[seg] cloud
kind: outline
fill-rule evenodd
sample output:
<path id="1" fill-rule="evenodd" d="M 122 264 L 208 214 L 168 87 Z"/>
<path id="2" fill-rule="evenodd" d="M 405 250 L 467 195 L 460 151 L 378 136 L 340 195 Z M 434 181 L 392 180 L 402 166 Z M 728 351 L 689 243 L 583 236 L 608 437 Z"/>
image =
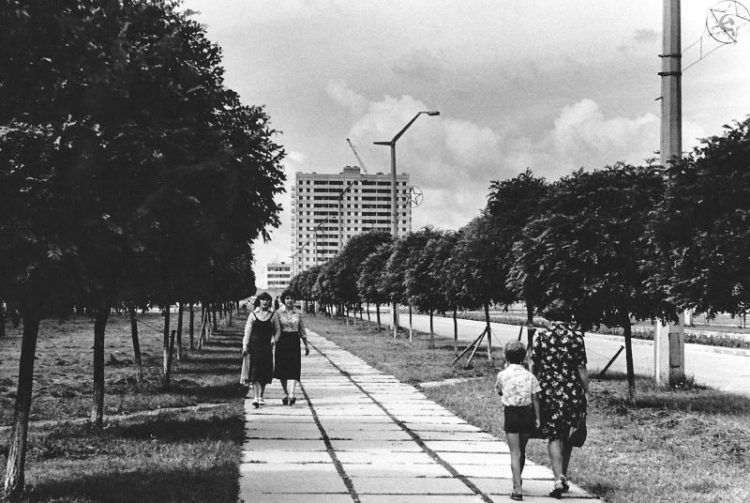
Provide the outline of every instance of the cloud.
<path id="1" fill-rule="evenodd" d="M 345 82 L 341 80 L 331 80 L 327 86 L 327 93 L 329 97 L 333 99 L 335 103 L 343 106 L 350 111 L 354 113 L 360 113 L 366 110 L 367 100 L 362 96 L 356 93 L 347 87 Z"/>
<path id="2" fill-rule="evenodd" d="M 444 72 L 444 70 L 439 57 L 433 53 L 423 50 L 408 53 L 402 56 L 395 61 L 392 67 L 393 73 L 417 80 L 426 82 L 435 83 L 439 82 Z"/>
<path id="3" fill-rule="evenodd" d="M 655 115 L 650 113 L 634 118 L 626 118 L 622 117 L 606 118 L 597 103 L 589 99 L 585 99 L 563 109 L 555 122 L 549 136 L 551 150 L 564 164 L 581 166 L 586 161 L 592 163 L 586 167 L 597 168 L 619 161 L 634 163 L 639 163 L 658 149 L 658 134 L 659 120 Z"/>

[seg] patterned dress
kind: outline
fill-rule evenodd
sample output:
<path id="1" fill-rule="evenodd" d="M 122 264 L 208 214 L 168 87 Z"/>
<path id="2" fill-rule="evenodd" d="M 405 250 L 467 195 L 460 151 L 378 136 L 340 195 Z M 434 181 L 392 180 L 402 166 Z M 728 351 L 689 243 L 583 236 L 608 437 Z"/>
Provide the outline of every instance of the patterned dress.
<path id="1" fill-rule="evenodd" d="M 278 379 L 283 380 L 300 380 L 301 368 L 301 355 L 300 346 L 301 338 L 306 336 L 306 330 L 302 319 L 299 312 L 295 310 L 288 311 L 283 305 L 274 315 L 274 324 L 276 328 L 276 332 L 281 334 L 276 343 L 275 363 L 273 376 Z"/>
<path id="2" fill-rule="evenodd" d="M 540 398 L 541 406 L 541 431 L 547 439 L 559 439 L 566 435 L 571 426 L 578 423 L 579 419 L 586 414 L 586 402 L 585 395 L 578 371 L 579 366 L 586 365 L 587 361 L 583 335 L 574 324 L 554 323 L 552 330 L 539 332 L 533 344 L 532 359 L 534 372 L 541 388 Z"/>

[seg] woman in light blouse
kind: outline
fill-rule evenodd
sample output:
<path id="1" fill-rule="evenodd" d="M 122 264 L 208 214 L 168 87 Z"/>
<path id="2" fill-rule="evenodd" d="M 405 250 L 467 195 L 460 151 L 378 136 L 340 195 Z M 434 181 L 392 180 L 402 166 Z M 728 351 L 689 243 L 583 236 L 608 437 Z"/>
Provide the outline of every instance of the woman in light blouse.
<path id="1" fill-rule="evenodd" d="M 276 349 L 275 356 L 274 377 L 280 380 L 284 393 L 282 400 L 283 405 L 293 405 L 296 401 L 295 392 L 300 379 L 301 365 L 300 340 L 305 344 L 305 355 L 309 355 L 309 349 L 306 330 L 300 312 L 294 308 L 295 298 L 291 291 L 285 290 L 281 296 L 283 306 L 279 308 L 274 315 Z M 288 379 L 292 381 L 290 394 L 287 385 Z"/>

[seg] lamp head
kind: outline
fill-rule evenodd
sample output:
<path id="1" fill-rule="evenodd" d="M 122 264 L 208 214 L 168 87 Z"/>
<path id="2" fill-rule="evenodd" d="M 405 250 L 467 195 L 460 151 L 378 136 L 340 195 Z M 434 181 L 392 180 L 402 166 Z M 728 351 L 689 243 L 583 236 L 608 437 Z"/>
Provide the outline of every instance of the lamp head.
<path id="1" fill-rule="evenodd" d="M 430 116 L 439 116 L 440 114 L 440 112 L 436 110 L 432 110 L 434 111 L 427 111 L 423 112 Z"/>

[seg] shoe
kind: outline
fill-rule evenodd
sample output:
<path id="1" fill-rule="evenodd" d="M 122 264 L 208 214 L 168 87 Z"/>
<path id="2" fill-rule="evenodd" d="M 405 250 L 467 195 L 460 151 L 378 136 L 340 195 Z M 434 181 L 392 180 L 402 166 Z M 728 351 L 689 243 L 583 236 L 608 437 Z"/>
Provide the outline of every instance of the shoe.
<path id="1" fill-rule="evenodd" d="M 284 396 L 282 399 L 282 404 L 284 405 L 288 405 L 289 403 L 289 398 L 288 396 Z"/>
<path id="2" fill-rule="evenodd" d="M 259 407 L 259 403 L 257 399 L 254 399 L 252 402 L 253 407 L 257 409 Z"/>
<path id="3" fill-rule="evenodd" d="M 258 400 L 260 406 L 264 406 L 265 404 L 263 396 L 262 398 L 261 396 Z"/>
<path id="4" fill-rule="evenodd" d="M 524 498 L 522 494 L 521 493 L 511 492 L 509 496 L 510 498 L 511 499 L 517 501 L 522 501 Z"/>
<path id="5" fill-rule="evenodd" d="M 564 488 L 562 480 L 557 480 L 554 484 L 553 490 L 549 493 L 549 496 L 556 499 L 561 499 Z"/>
<path id="6" fill-rule="evenodd" d="M 562 478 L 561 476 L 562 492 L 569 492 L 570 488 L 569 484 L 566 477 L 564 475 Z"/>
<path id="7" fill-rule="evenodd" d="M 296 402 L 296 397 L 291 397 L 289 400 L 289 405 L 291 406 L 295 404 Z"/>

